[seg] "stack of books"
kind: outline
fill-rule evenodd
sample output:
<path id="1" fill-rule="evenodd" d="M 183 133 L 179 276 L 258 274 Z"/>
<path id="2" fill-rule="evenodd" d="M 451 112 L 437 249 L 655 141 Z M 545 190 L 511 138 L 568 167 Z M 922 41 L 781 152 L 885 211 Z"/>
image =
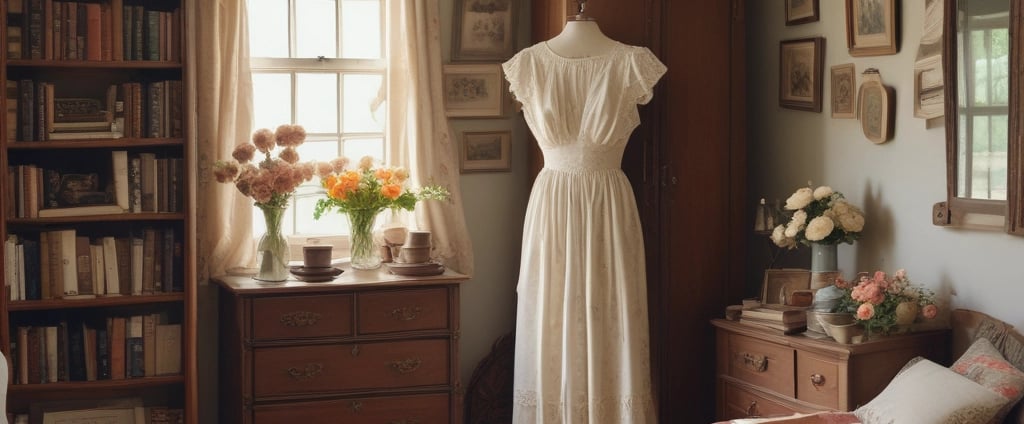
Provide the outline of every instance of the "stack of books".
<path id="1" fill-rule="evenodd" d="M 780 332 L 783 334 L 793 334 L 802 332 L 807 329 L 807 325 L 806 308 L 782 305 L 765 304 L 760 307 L 751 309 L 743 309 L 740 316 L 740 322 L 760 327 L 775 332 Z"/>

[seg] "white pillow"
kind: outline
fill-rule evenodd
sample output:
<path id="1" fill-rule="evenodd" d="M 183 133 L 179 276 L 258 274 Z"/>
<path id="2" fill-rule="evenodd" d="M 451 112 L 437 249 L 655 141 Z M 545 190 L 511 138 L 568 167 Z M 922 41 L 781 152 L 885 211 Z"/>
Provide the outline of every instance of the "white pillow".
<path id="1" fill-rule="evenodd" d="M 979 424 L 988 422 L 1009 400 L 955 372 L 929 360 L 922 360 L 897 375 L 881 393 L 867 404 L 854 411 L 855 415 L 865 424 L 933 423 L 938 424 Z"/>

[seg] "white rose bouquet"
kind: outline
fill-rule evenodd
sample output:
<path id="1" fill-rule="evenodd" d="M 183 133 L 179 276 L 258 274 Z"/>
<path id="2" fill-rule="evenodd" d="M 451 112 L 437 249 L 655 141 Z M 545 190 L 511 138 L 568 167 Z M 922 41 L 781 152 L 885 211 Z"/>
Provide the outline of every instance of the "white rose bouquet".
<path id="1" fill-rule="evenodd" d="M 863 214 L 858 208 L 848 203 L 842 194 L 827 186 L 821 186 L 813 190 L 808 187 L 799 189 L 787 199 L 784 208 L 789 217 L 788 223 L 775 227 L 771 236 L 772 241 L 778 246 L 793 249 L 799 244 L 808 245 L 812 243 L 835 244 L 843 242 L 851 244 L 858 239 L 865 222 Z"/>

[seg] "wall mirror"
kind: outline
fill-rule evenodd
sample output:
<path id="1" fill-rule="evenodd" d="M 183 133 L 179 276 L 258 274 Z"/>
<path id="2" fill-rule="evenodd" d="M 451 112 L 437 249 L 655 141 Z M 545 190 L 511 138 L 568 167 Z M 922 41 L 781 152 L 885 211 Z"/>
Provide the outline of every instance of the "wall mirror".
<path id="1" fill-rule="evenodd" d="M 1021 191 L 1024 186 L 1020 157 L 1024 119 L 1020 112 L 1022 69 L 1022 48 L 1020 2 L 1013 0 L 945 0 L 943 65 L 946 91 L 945 111 L 947 173 L 947 201 L 936 204 L 933 213 L 933 221 L 936 225 L 1004 229 L 1009 232 L 1024 235 Z"/>

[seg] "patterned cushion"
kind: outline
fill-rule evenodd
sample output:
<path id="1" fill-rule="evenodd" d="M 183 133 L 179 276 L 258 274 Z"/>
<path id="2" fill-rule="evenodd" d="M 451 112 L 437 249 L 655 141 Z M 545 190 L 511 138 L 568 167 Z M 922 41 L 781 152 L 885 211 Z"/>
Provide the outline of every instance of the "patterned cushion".
<path id="1" fill-rule="evenodd" d="M 881 393 L 865 405 L 853 412 L 865 424 L 936 423 L 954 424 L 981 423 L 989 422 L 1008 402 L 1006 398 L 974 382 L 967 378 L 929 360 L 921 360 L 895 377 Z"/>
<path id="2" fill-rule="evenodd" d="M 978 338 L 968 349 L 950 368 L 950 369 L 995 392 L 1009 401 L 997 414 L 991 422 L 996 423 L 1001 422 L 1008 412 L 1024 395 L 1024 373 L 1009 363 L 990 341 L 984 338 Z"/>

